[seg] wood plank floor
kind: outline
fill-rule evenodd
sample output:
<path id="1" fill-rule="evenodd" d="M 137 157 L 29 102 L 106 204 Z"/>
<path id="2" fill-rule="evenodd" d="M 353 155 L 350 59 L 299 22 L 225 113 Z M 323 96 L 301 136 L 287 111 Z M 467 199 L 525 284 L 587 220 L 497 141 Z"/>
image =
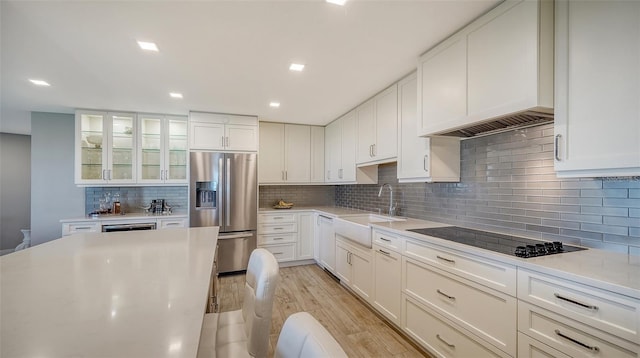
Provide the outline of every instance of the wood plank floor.
<path id="1" fill-rule="evenodd" d="M 417 349 L 405 338 L 393 329 L 362 302 L 315 264 L 280 269 L 280 281 L 276 290 L 276 297 L 274 303 L 270 338 L 269 357 L 273 356 L 273 352 L 282 326 L 288 316 L 299 311 L 309 312 L 326 328 L 341 345 L 349 357 L 430 357 L 426 353 Z M 220 312 L 240 309 L 242 302 L 242 290 L 245 279 L 245 274 L 220 276 Z"/>

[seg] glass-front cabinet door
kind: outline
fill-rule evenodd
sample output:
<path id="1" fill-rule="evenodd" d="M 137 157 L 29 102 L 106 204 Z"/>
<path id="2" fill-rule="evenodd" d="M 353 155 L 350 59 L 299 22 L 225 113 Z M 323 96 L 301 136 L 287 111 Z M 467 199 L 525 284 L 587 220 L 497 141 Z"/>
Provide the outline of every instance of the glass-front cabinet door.
<path id="1" fill-rule="evenodd" d="M 187 178 L 188 141 L 188 126 L 187 117 L 175 117 L 171 116 L 166 118 L 167 138 L 167 157 L 165 163 L 166 172 L 165 177 L 165 182 L 187 184 Z"/>
<path id="2" fill-rule="evenodd" d="M 140 139 L 139 152 L 140 160 L 138 181 L 142 183 L 164 183 L 187 184 L 186 174 L 187 158 L 187 117 L 179 117 L 149 114 L 139 114 L 139 127 Z"/>
<path id="3" fill-rule="evenodd" d="M 76 148 L 75 153 L 76 159 L 75 180 L 76 184 L 126 184 L 135 182 L 135 115 L 131 114 L 90 111 L 76 111 Z"/>

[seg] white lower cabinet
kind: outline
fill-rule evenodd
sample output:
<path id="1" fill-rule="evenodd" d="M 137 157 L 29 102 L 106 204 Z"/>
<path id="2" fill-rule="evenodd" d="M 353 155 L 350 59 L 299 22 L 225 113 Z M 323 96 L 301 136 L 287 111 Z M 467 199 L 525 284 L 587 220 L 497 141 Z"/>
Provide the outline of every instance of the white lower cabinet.
<path id="1" fill-rule="evenodd" d="M 298 214 L 298 238 L 296 248 L 296 259 L 300 260 L 307 259 L 314 259 L 314 241 L 315 235 L 314 216 L 314 212 L 302 212 Z"/>
<path id="2" fill-rule="evenodd" d="M 371 301 L 373 290 L 373 267 L 372 262 L 371 249 L 362 246 L 354 243 L 336 234 L 336 255 L 335 260 L 336 274 L 343 284 L 351 288 L 357 294 L 368 302 Z"/>
<path id="3" fill-rule="evenodd" d="M 373 246 L 374 266 L 374 282 L 373 305 L 379 312 L 396 325 L 400 325 L 401 301 L 401 280 L 398 279 L 401 275 L 402 268 L 401 263 L 401 255 L 397 252 L 391 250 L 386 247 L 374 244 Z"/>
<path id="4" fill-rule="evenodd" d="M 288 262 L 313 258 L 314 231 L 313 224 L 313 212 L 301 212 L 299 213 L 260 213 L 258 216 L 258 225 L 257 246 L 269 250 L 276 258 L 280 262 Z"/>
<path id="5" fill-rule="evenodd" d="M 80 221 L 78 222 L 70 222 L 62 224 L 62 236 L 66 236 L 71 235 L 77 233 L 101 232 L 101 222 L 92 222 Z"/>
<path id="6" fill-rule="evenodd" d="M 640 346 L 610 334 L 560 315 L 525 302 L 520 300 L 518 310 L 518 327 L 519 331 L 571 357 L 594 357 L 637 358 L 640 354 Z"/>
<path id="7" fill-rule="evenodd" d="M 463 357 L 467 358 L 476 357 L 509 357 L 507 354 L 478 339 L 471 334 L 456 326 L 455 324 L 421 304 L 419 301 L 403 293 L 402 298 L 402 328 L 407 334 L 429 350 L 432 355 L 443 358 L 452 358 Z"/>
<path id="8" fill-rule="evenodd" d="M 570 356 L 565 354 L 526 335 L 522 333 L 518 333 L 518 358 L 541 358 L 545 357 L 550 358 L 571 358 Z"/>
<path id="9" fill-rule="evenodd" d="M 158 219 L 157 222 L 157 229 L 179 228 L 184 228 L 188 227 L 188 225 L 187 218 L 182 218 L 176 219 L 170 218 L 172 219 Z"/>
<path id="10" fill-rule="evenodd" d="M 517 304 L 516 298 L 454 275 L 448 272 L 409 258 L 403 257 L 402 265 L 403 293 L 417 300 L 421 303 L 508 354 L 512 356 L 516 356 L 517 328 L 516 324 Z"/>

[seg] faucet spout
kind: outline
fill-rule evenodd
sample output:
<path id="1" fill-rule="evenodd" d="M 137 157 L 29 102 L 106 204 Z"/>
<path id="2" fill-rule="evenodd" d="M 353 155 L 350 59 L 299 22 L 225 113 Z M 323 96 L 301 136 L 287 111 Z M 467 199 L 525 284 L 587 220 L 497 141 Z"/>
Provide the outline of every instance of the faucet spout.
<path id="1" fill-rule="evenodd" d="M 379 198 L 382 194 L 383 190 L 386 186 L 389 190 L 389 208 L 388 215 L 391 216 L 395 216 L 395 212 L 396 210 L 393 199 L 393 190 L 391 185 L 387 183 L 385 183 L 380 187 L 378 195 Z"/>

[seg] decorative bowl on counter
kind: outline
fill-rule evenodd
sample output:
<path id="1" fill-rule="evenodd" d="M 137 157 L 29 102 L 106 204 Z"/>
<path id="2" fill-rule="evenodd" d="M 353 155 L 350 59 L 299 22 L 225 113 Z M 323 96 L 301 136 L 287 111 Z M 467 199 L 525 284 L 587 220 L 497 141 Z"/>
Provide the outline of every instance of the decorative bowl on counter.
<path id="1" fill-rule="evenodd" d="M 293 203 L 289 203 L 282 201 L 284 200 L 279 200 L 273 207 L 275 209 L 289 209 L 293 207 L 294 205 Z"/>

